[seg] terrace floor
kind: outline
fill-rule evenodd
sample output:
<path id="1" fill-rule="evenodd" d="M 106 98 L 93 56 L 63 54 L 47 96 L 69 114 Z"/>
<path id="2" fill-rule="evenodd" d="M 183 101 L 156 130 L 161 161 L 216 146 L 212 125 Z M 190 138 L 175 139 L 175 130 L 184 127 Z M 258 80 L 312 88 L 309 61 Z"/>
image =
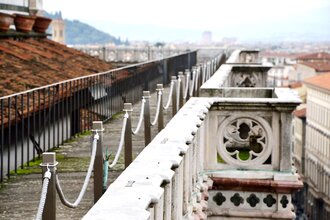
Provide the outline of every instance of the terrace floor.
<path id="1" fill-rule="evenodd" d="M 30 168 L 30 174 L 20 175 L 14 175 L 7 181 L 0 185 L 0 219 L 34 219 L 36 214 L 39 203 L 42 185 L 41 174 L 41 170 L 37 164 L 36 166 Z M 57 159 L 59 163 L 58 168 L 58 173 L 64 193 L 68 200 L 72 202 L 76 199 L 81 189 L 87 170 L 90 158 L 90 135 L 74 138 L 74 140 L 65 143 L 55 150 L 57 155 Z M 78 208 L 72 209 L 62 205 L 57 196 L 57 219 L 81 219 L 93 205 L 94 196 L 93 195 L 93 178 L 91 178 L 87 191 Z M 109 151 L 113 157 L 117 149 L 122 125 L 123 114 L 120 114 L 112 120 L 104 124 L 105 131 L 103 140 L 104 146 L 109 146 Z M 142 124 L 139 134 L 133 137 L 133 153 L 135 157 L 144 147 L 144 129 Z M 123 160 L 122 156 L 118 164 L 109 172 L 108 185 L 124 170 Z M 141 102 L 133 105 L 132 124 L 133 129 L 137 124 L 138 119 L 140 112 Z M 156 110 L 156 93 L 151 95 L 150 104 L 151 120 L 153 120 Z M 164 111 L 164 119 L 165 125 L 171 118 L 171 105 L 168 110 Z M 164 106 L 168 98 L 169 88 L 165 88 L 164 93 Z M 157 134 L 157 124 L 152 129 L 152 138 Z"/>

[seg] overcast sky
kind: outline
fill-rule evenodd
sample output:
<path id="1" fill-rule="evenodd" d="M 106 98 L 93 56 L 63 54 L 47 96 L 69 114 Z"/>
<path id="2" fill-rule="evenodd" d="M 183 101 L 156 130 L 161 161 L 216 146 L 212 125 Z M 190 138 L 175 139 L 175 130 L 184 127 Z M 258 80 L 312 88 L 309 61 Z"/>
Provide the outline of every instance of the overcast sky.
<path id="1" fill-rule="evenodd" d="M 52 12 L 61 10 L 64 18 L 71 19 L 76 19 L 87 23 L 101 30 L 116 36 L 127 37 L 132 40 L 142 40 L 142 39 L 155 41 L 186 40 L 195 41 L 201 37 L 202 32 L 207 30 L 212 31 L 214 40 L 219 40 L 223 37 L 254 38 L 261 34 L 265 36 L 284 33 L 289 33 L 314 34 L 319 32 L 322 34 L 330 29 L 330 0 L 324 0 L 213 0 L 118 0 L 94 0 L 90 1 L 84 0 L 44 0 L 43 4 L 45 11 Z"/>

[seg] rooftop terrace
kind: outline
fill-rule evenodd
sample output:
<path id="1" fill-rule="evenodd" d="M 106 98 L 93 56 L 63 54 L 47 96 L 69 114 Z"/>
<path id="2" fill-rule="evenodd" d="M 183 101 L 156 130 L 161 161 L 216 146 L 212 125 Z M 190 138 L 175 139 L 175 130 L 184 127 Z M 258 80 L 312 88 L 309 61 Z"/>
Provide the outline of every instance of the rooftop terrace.
<path id="1" fill-rule="evenodd" d="M 291 219 L 295 216 L 291 202 L 291 194 L 303 186 L 291 162 L 291 119 L 293 110 L 301 101 L 291 89 L 275 88 L 267 88 L 266 79 L 269 68 L 258 63 L 258 51 L 252 50 L 234 51 L 225 64 L 221 66 L 223 57 L 219 56 L 207 62 L 192 67 L 195 55 L 190 53 L 158 61 L 161 65 L 154 69 L 159 72 L 159 77 L 148 75 L 148 88 L 156 89 L 157 102 L 152 109 L 156 110 L 155 120 L 150 119 L 149 101 L 147 93 L 143 93 L 140 118 L 143 118 L 145 124 L 144 131 L 150 129 L 150 125 L 158 125 L 159 132 L 152 140 L 148 140 L 148 133 L 144 134 L 146 147 L 132 160 L 132 138 L 131 109 L 129 104 L 118 104 L 124 111 L 123 126 L 121 131 L 119 148 L 124 147 L 125 153 L 124 160 L 126 168 L 106 190 L 102 196 L 97 192 L 100 188 L 103 171 L 111 170 L 116 160 L 111 157 L 109 167 L 103 168 L 102 158 L 107 151 L 102 140 L 108 136 L 104 134 L 97 128 L 91 137 L 96 154 L 94 168 L 94 199 L 96 203 L 82 219 L 217 219 L 225 217 L 229 219 L 245 219 L 258 217 L 260 219 Z M 97 82 L 95 90 L 88 88 L 94 101 L 89 104 L 81 103 L 80 108 L 96 113 L 106 121 L 105 115 L 108 101 L 107 97 L 111 92 L 112 83 L 107 83 L 108 76 Z M 134 102 L 142 97 L 138 94 L 142 87 L 138 87 L 115 95 L 114 99 L 128 98 Z M 47 196 L 43 219 L 54 219 L 54 196 Z M 163 128 L 163 112 L 171 108 L 173 117 Z M 170 83 L 168 98 L 163 100 L 163 90 L 159 82 Z M 55 194 L 56 180 L 51 178 L 47 194 Z M 43 164 L 53 167 L 54 161 L 44 160 Z M 53 137 L 61 137 L 56 129 Z M 71 123 L 79 119 L 73 116 Z M 56 170 L 51 168 L 52 177 Z M 82 93 L 75 98 L 84 97 Z M 101 104 L 102 99 L 107 105 Z"/>
<path id="2" fill-rule="evenodd" d="M 167 125 L 138 156 L 132 163 L 110 186 L 102 197 L 86 215 L 83 219 L 104 219 L 110 216 L 115 218 L 128 219 L 218 219 L 225 216 L 230 219 L 242 219 L 256 217 L 263 219 L 292 219 L 296 215 L 292 212 L 291 193 L 303 186 L 291 163 L 291 113 L 301 101 L 290 89 L 276 89 L 259 87 L 255 84 L 247 87 L 237 84 L 225 85 L 230 74 L 231 66 L 223 65 L 215 73 L 201 88 L 199 92 L 204 97 L 194 97 L 189 99 Z M 255 51 L 251 55 L 248 51 L 243 53 L 238 51 L 233 53 L 229 60 L 235 66 L 233 62 L 239 60 L 239 66 L 245 61 L 239 54 L 244 54 L 248 62 L 256 62 L 250 58 L 254 57 Z M 266 78 L 260 74 L 257 78 L 264 85 Z M 259 71 L 265 68 L 261 67 L 252 69 Z M 248 71 L 247 79 L 253 74 Z"/>

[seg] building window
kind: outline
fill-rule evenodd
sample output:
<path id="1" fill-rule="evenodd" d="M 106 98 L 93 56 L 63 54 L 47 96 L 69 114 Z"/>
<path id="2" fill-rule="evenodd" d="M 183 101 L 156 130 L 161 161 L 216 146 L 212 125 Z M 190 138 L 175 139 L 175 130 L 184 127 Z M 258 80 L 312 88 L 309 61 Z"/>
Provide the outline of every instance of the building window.
<path id="1" fill-rule="evenodd" d="M 63 37 L 63 30 L 60 30 L 60 37 Z"/>

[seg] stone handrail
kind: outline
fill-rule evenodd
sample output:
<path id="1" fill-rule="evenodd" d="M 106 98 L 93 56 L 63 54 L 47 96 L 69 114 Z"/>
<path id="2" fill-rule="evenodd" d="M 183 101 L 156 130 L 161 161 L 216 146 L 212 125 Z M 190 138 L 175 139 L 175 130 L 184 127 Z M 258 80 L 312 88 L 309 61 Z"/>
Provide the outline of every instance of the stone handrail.
<path id="1" fill-rule="evenodd" d="M 105 219 L 111 216 L 111 219 L 163 219 L 163 212 L 166 219 L 182 219 L 183 208 L 188 215 L 192 215 L 194 210 L 198 209 L 202 210 L 203 204 L 199 201 L 202 196 L 201 192 L 206 186 L 203 177 L 197 175 L 201 170 L 202 166 L 201 161 L 196 157 L 199 152 L 199 144 L 195 143 L 197 133 L 201 131 L 200 127 L 210 106 L 210 99 L 203 99 L 191 98 L 180 110 L 169 123 L 137 157 L 132 163 L 111 185 L 102 197 L 84 217 L 83 219 Z M 176 196 L 182 194 L 184 196 Z"/>
<path id="2" fill-rule="evenodd" d="M 137 157 L 127 169 L 110 185 L 108 189 L 102 197 L 84 217 L 83 219 L 106 219 L 111 216 L 111 218 L 116 219 L 189 219 L 198 215 L 206 216 L 203 210 L 206 206 L 206 200 L 210 184 L 207 180 L 206 174 L 216 176 L 218 176 L 206 169 L 205 159 L 208 149 L 204 147 L 209 144 L 206 133 L 205 123 L 211 123 L 206 119 L 211 106 L 217 103 L 224 103 L 228 102 L 239 103 L 256 103 L 275 104 L 292 102 L 294 105 L 300 102 L 298 98 L 287 89 L 279 88 L 274 92 L 278 98 L 213 98 L 209 97 L 201 98 L 192 98 L 184 105 L 167 125 Z M 274 173 L 266 170 L 259 172 L 255 171 L 255 176 L 259 177 L 272 179 L 281 178 L 282 173 Z M 234 172 L 236 175 L 249 177 L 245 172 L 229 170 L 224 169 L 222 173 L 224 177 L 230 175 Z"/>
<path id="3" fill-rule="evenodd" d="M 238 64 L 223 65 L 198 91 L 201 97 L 193 97 L 184 105 L 167 125 L 153 140 L 107 190 L 102 197 L 84 217 L 84 219 L 105 219 L 109 218 L 118 219 L 205 219 L 209 216 L 215 216 L 236 217 L 290 219 L 294 218 L 291 201 L 291 194 L 303 186 L 291 163 L 291 112 L 301 101 L 292 90 L 284 88 L 266 88 L 265 83 L 267 78 L 264 73 L 270 68 L 253 63 L 257 57 L 256 50 L 234 52 L 233 59 Z M 241 85 L 232 80 L 237 72 L 243 77 Z M 243 64 L 244 58 L 249 62 Z"/>

